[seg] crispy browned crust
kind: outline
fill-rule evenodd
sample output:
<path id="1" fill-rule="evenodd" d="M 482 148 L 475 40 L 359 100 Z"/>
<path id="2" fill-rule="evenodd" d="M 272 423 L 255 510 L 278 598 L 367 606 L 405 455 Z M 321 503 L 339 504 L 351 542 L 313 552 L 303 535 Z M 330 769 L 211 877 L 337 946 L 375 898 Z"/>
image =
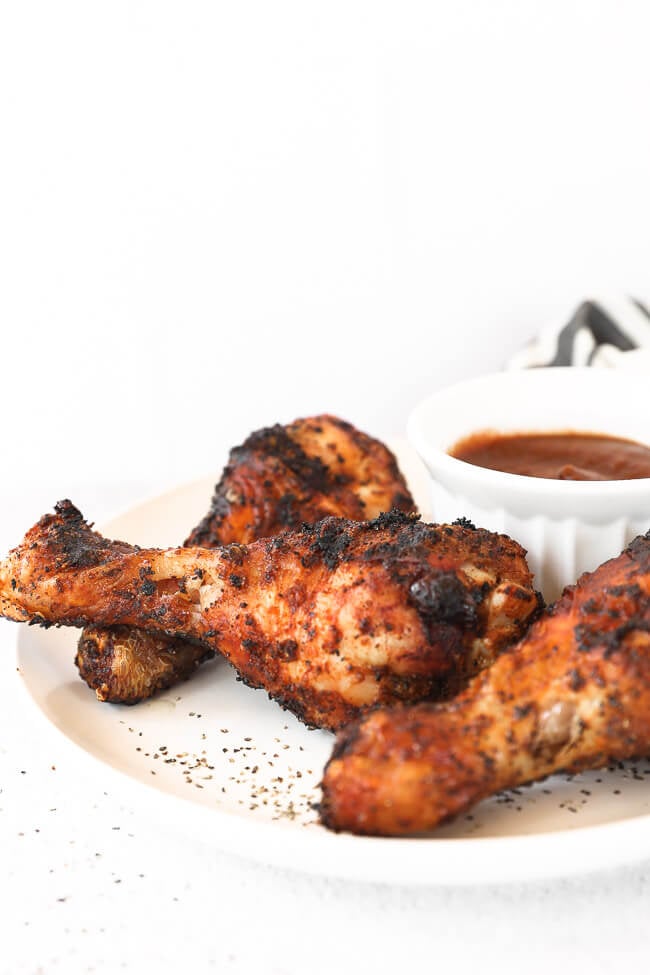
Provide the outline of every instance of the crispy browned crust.
<path id="1" fill-rule="evenodd" d="M 443 696 L 522 633 L 539 604 L 522 548 L 506 537 L 460 525 L 431 527 L 397 511 L 365 523 L 334 518 L 246 546 L 234 544 L 215 550 L 200 549 L 144 550 L 106 540 L 91 530 L 71 502 L 60 502 L 54 515 L 45 516 L 0 566 L 0 604 L 3 616 L 44 624 L 134 626 L 197 641 L 225 656 L 249 685 L 263 688 L 308 724 L 335 729 L 373 706 Z"/>
<path id="2" fill-rule="evenodd" d="M 537 621 L 523 640 L 471 683 L 463 695 L 444 705 L 424 705 L 374 713 L 345 729 L 339 737 L 323 778 L 322 820 L 330 828 L 377 835 L 400 835 L 426 831 L 462 812 L 493 792 L 527 783 L 560 771 L 572 772 L 600 767 L 610 762 L 650 753 L 650 533 L 635 540 L 621 555 L 586 575 Z"/>
<path id="3" fill-rule="evenodd" d="M 79 640 L 75 661 L 81 676 L 94 689 L 98 700 L 134 704 L 191 676 L 200 664 L 216 655 L 214 650 L 204 646 L 127 626 L 106 627 L 86 626 Z"/>
<path id="4" fill-rule="evenodd" d="M 214 547 L 232 542 L 247 543 L 333 515 L 358 520 L 370 519 L 396 508 L 408 513 L 415 511 L 415 504 L 392 453 L 381 443 L 334 416 L 323 415 L 299 420 L 287 426 L 276 425 L 256 431 L 239 447 L 234 448 L 213 496 L 210 511 L 184 543 L 188 546 Z"/>
<path id="5" fill-rule="evenodd" d="M 211 548 L 232 542 L 247 543 L 333 514 L 363 521 L 396 507 L 408 513 L 416 508 L 393 454 L 382 444 L 337 417 L 324 415 L 295 421 L 287 426 L 277 425 L 254 432 L 241 446 L 234 448 L 215 491 L 208 514 L 190 534 L 185 545 Z M 190 676 L 201 662 L 214 655 L 214 651 L 180 640 L 171 640 L 141 632 L 94 627 L 83 630 L 75 660 L 81 676 L 102 701 L 135 703 Z"/>

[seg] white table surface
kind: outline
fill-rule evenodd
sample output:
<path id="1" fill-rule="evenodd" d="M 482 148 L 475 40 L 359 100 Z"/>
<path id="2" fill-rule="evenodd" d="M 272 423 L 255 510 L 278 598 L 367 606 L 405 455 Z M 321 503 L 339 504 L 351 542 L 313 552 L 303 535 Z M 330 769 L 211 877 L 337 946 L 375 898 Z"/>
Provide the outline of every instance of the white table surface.
<path id="1" fill-rule="evenodd" d="M 19 690 L 15 664 L 15 625 L 3 622 L 0 626 L 0 858 L 3 880 L 1 972 L 13 975 L 59 972 L 196 972 L 305 973 L 396 970 L 474 972 L 479 963 L 483 972 L 570 971 L 588 959 L 591 972 L 611 972 L 625 964 L 642 962 L 650 950 L 650 864 L 568 880 L 475 888 L 398 888 L 315 878 L 228 856 L 199 836 L 181 835 L 151 820 L 130 784 L 105 783 L 102 767 L 68 748 Z M 164 484 L 75 485 L 71 495 L 99 521 Z M 54 500 L 47 482 L 12 497 L 5 487 L 5 510 L 13 515 L 3 520 L 0 541 L 4 551 Z"/>

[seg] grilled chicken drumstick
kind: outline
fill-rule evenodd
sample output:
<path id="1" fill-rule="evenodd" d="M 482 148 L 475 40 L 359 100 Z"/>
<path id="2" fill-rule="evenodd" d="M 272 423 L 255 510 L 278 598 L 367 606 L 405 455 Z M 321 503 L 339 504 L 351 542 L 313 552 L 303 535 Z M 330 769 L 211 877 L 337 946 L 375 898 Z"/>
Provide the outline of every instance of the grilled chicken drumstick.
<path id="1" fill-rule="evenodd" d="M 411 513 L 416 508 L 392 453 L 381 443 L 334 416 L 323 415 L 258 430 L 231 451 L 228 463 L 216 488 L 209 511 L 184 544 L 211 548 L 232 542 L 246 543 L 333 515 L 362 520 L 395 508 Z M 79 642 L 76 661 L 80 674 L 101 701 L 134 703 L 191 675 L 199 664 L 214 655 L 214 649 L 125 626 L 108 628 L 91 626 L 84 629 Z"/>
<path id="2" fill-rule="evenodd" d="M 120 542 L 110 542 L 91 530 L 71 502 L 60 502 L 54 515 L 45 516 L 0 566 L 0 612 L 11 619 L 48 624 L 117 624 L 141 627 L 200 641 L 225 655 L 248 684 L 262 688 L 310 725 L 337 728 L 371 706 L 442 695 L 520 635 L 539 604 L 521 546 L 506 537 L 464 526 L 428 526 L 396 511 L 366 523 L 333 518 L 245 546 L 233 544 L 214 550 L 201 549 L 141 550 Z"/>
<path id="3" fill-rule="evenodd" d="M 462 812 L 494 792 L 528 783 L 560 771 L 572 772 L 601 767 L 610 761 L 642 756 L 650 753 L 650 533 L 637 538 L 621 555 L 582 577 L 531 628 L 522 641 L 472 682 L 462 695 L 445 705 L 424 705 L 376 712 L 342 731 L 324 775 L 321 813 L 324 823 L 331 828 L 375 835 L 398 835 L 427 831 Z"/>
<path id="4" fill-rule="evenodd" d="M 347 422 L 329 414 L 295 421 L 287 426 L 276 425 L 252 433 L 243 444 L 231 451 L 228 463 L 216 488 L 208 514 L 189 536 L 184 545 L 212 548 L 233 542 L 244 544 L 333 515 L 356 520 L 371 519 L 394 508 L 409 513 L 415 511 L 415 504 L 393 454 L 381 442 L 366 435 Z"/>

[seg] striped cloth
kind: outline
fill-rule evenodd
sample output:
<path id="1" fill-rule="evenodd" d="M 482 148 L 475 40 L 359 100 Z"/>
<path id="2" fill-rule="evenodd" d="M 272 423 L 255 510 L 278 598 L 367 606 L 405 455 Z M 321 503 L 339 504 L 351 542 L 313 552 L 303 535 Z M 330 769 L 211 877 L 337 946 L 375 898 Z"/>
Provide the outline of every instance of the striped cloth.
<path id="1" fill-rule="evenodd" d="M 514 355 L 507 364 L 507 368 L 514 369 L 548 366 L 599 366 L 650 371 L 650 310 L 638 300 L 629 298 L 587 300 L 580 305 L 569 320 L 548 327 L 524 349 Z"/>

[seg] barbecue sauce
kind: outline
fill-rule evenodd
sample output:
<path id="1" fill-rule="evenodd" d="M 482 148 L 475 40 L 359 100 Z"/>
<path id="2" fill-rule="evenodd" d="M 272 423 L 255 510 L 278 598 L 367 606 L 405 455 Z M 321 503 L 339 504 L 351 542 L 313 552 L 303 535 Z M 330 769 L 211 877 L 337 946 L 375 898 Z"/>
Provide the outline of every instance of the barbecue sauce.
<path id="1" fill-rule="evenodd" d="M 638 442 L 602 434 L 569 431 L 558 432 L 502 434 L 493 431 L 482 431 L 458 441 L 448 452 L 451 456 L 476 466 L 513 474 L 561 480 L 627 480 L 650 477 L 650 448 Z"/>

